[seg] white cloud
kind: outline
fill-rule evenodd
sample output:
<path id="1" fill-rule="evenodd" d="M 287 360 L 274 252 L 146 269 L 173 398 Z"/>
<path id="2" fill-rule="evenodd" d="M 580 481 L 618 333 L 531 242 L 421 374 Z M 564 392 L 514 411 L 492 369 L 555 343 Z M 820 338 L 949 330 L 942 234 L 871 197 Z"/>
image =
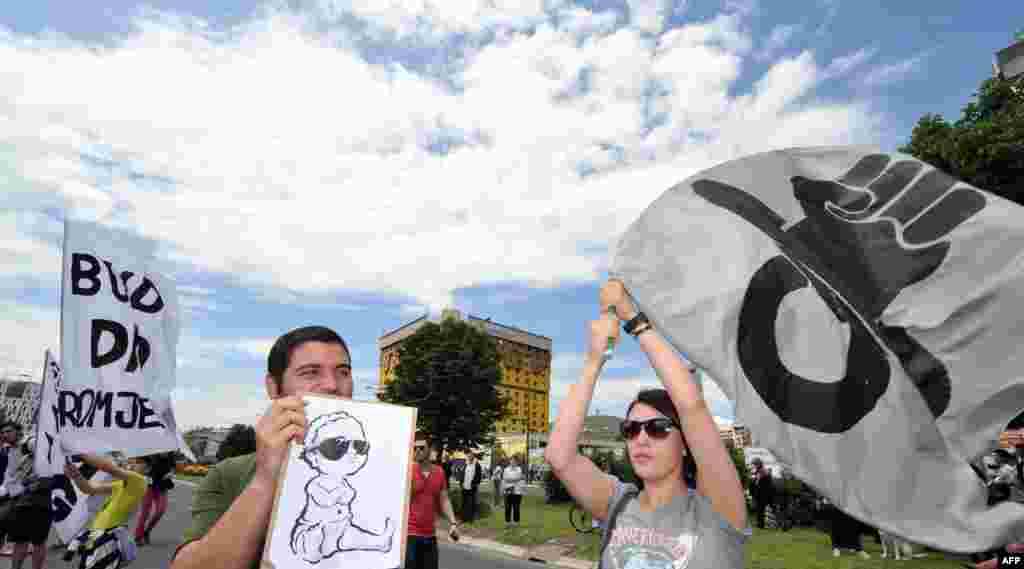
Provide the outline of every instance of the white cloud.
<path id="1" fill-rule="evenodd" d="M 238 423 L 254 425 L 270 405 L 261 376 L 249 383 L 243 384 L 213 384 L 201 386 L 177 387 L 172 393 L 172 401 L 177 422 L 182 431 L 199 426 L 220 426 Z"/>
<path id="2" fill-rule="evenodd" d="M 560 6 L 565 2 L 538 0 L 321 0 L 320 4 L 326 17 L 339 18 L 344 15 L 351 14 L 402 36 L 419 35 L 426 33 L 438 34 L 475 31 L 496 26 L 523 27 L 542 19 L 545 13 L 545 4 L 551 4 L 552 8 Z M 425 24 L 430 27 L 425 30 Z"/>
<path id="3" fill-rule="evenodd" d="M 650 368 L 645 356 L 637 351 L 624 357 L 618 354 L 604 366 L 601 378 L 596 383 L 590 411 L 596 413 L 599 409 L 602 414 L 623 416 L 628 405 L 642 389 L 661 388 L 662 384 Z M 549 412 L 553 422 L 558 412 L 558 406 L 569 392 L 571 386 L 579 381 L 585 357 L 582 353 L 565 352 L 556 354 L 553 358 Z M 712 412 L 727 412 L 731 415 L 735 407 L 714 381 L 702 373 L 702 381 L 705 399 Z M 617 369 L 635 372 L 625 377 L 607 377 Z M 636 369 L 644 369 L 644 375 L 635 375 Z M 716 416 L 717 421 L 731 421 L 731 419 Z"/>
<path id="4" fill-rule="evenodd" d="M 0 343 L 0 374 L 23 372 L 35 378 L 40 378 L 43 368 L 44 350 L 48 348 L 59 357 L 60 347 L 59 311 L 55 309 L 40 308 L 18 303 L 0 301 L 0 314 L 4 314 L 0 321 L 0 336 L 6 339 Z"/>
<path id="5" fill-rule="evenodd" d="M 361 40 L 339 27 L 329 38 L 316 34 L 302 14 L 269 10 L 225 33 L 200 22 L 149 12 L 139 18 L 135 31 L 99 47 L 56 36 L 29 37 L 10 32 L 0 35 L 0 145 L 17 151 L 0 151 L 0 178 L 14 188 L 0 231 L 0 255 L 15 272 L 46 280 L 59 274 L 58 252 L 38 238 L 43 208 L 69 208 L 112 225 L 132 226 L 166 243 L 169 259 L 240 280 L 243 287 L 292 290 L 303 295 L 355 290 L 397 295 L 435 309 L 450 303 L 455 288 L 509 282 L 544 287 L 595 280 L 608 265 L 601 248 L 665 189 L 699 169 L 744 154 L 781 147 L 876 142 L 878 118 L 864 99 L 841 105 L 808 97 L 828 77 L 810 52 L 776 62 L 751 93 L 730 94 L 754 45 L 741 10 L 651 36 L 632 25 L 613 31 L 611 18 L 554 3 L 546 7 L 570 14 L 557 28 L 543 14 L 544 2 L 332 2 L 321 18 L 347 9 L 382 26 L 442 38 L 447 31 L 505 27 L 498 42 L 451 53 L 457 91 L 397 64 L 369 65 L 352 46 Z M 184 304 L 192 311 L 216 310 L 221 300 L 183 287 Z M 470 139 L 441 157 L 426 148 L 442 134 Z M 580 163 L 589 161 L 598 173 L 581 179 Z M 528 20 L 532 33 L 516 31 Z"/>
<path id="6" fill-rule="evenodd" d="M 666 21 L 671 16 L 676 0 L 626 0 L 629 8 L 631 23 L 637 28 L 648 33 L 658 33 L 662 31 Z"/>
<path id="7" fill-rule="evenodd" d="M 862 79 L 863 84 L 869 86 L 878 86 L 902 80 L 919 71 L 923 63 L 933 52 L 927 51 L 894 63 L 877 66 L 866 73 Z"/>
<path id="8" fill-rule="evenodd" d="M 824 74 L 829 77 L 838 77 L 844 75 L 862 65 L 867 61 L 874 57 L 878 50 L 877 47 L 862 48 L 852 53 L 834 59 L 827 67 Z"/>

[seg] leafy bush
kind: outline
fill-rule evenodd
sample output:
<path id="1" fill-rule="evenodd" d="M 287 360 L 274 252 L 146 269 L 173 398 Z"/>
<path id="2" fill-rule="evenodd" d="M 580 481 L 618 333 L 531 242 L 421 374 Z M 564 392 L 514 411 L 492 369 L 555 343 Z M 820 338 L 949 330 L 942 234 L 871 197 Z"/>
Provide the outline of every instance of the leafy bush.
<path id="1" fill-rule="evenodd" d="M 493 512 L 493 506 L 489 495 L 486 497 L 478 493 L 477 498 L 477 507 L 476 518 L 481 519 L 489 517 Z M 450 488 L 449 495 L 453 510 L 458 518 L 462 520 L 462 493 L 460 488 Z"/>

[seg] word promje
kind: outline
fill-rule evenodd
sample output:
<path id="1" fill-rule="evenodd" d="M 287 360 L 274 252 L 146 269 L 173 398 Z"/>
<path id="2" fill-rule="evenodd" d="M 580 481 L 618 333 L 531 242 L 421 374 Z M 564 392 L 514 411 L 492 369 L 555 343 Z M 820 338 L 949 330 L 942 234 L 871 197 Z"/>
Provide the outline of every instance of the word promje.
<path id="1" fill-rule="evenodd" d="M 157 418 L 156 411 L 151 407 L 149 398 L 143 397 L 136 393 L 128 391 L 106 392 L 87 388 L 79 392 L 68 390 L 60 390 L 57 406 L 51 408 L 59 430 L 65 429 L 68 423 L 78 428 L 99 426 L 105 428 L 117 427 L 125 429 L 140 429 L 165 428 Z M 96 425 L 97 416 L 101 419 L 100 424 Z"/>

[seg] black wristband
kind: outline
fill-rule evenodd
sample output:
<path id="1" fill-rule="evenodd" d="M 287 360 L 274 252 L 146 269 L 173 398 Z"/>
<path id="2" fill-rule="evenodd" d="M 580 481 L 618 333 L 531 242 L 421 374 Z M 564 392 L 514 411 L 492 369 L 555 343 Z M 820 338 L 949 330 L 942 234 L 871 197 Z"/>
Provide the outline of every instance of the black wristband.
<path id="1" fill-rule="evenodd" d="M 625 332 L 633 336 L 641 324 L 650 324 L 650 323 L 646 315 L 642 312 L 638 312 L 632 319 L 625 323 L 624 328 Z"/>
<path id="2" fill-rule="evenodd" d="M 639 336 L 648 331 L 653 330 L 653 326 L 648 322 L 644 323 L 641 323 L 634 331 L 632 335 L 635 339 L 639 340 Z"/>

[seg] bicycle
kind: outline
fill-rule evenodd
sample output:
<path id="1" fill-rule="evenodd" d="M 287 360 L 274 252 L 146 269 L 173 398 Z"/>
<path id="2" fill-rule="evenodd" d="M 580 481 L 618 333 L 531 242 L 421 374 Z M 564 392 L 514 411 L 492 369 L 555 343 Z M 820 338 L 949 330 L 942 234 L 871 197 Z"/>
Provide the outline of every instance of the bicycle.
<path id="1" fill-rule="evenodd" d="M 580 506 L 574 501 L 569 512 L 570 522 L 577 532 L 587 534 L 592 533 L 598 530 L 600 526 L 595 523 L 590 513 Z"/>

